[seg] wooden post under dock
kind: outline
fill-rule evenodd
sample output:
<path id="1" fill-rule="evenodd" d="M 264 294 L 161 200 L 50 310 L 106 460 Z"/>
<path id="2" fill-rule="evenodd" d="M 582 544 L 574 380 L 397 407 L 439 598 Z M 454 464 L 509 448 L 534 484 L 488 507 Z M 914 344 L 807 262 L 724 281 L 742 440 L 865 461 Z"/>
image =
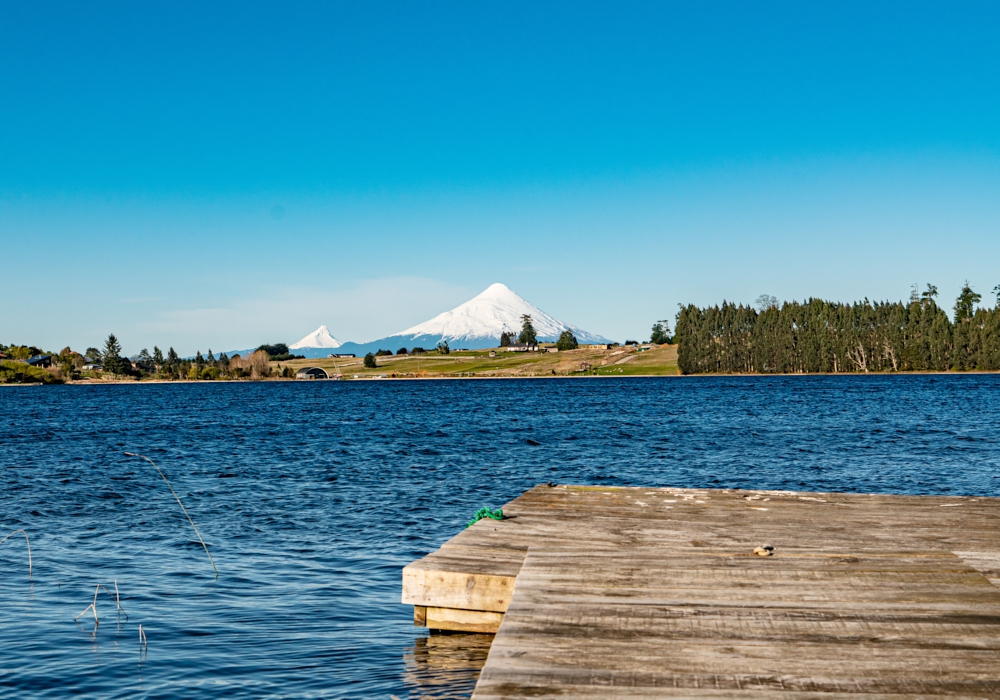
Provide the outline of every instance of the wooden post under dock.
<path id="1" fill-rule="evenodd" d="M 478 700 L 550 697 L 596 699 L 750 695 L 807 698 L 899 698 L 943 695 L 1000 698 L 1000 499 L 760 491 L 539 485 L 504 506 L 505 521 L 482 520 L 403 570 L 403 602 L 414 605 L 414 622 L 434 629 L 497 633 L 472 698 Z"/>

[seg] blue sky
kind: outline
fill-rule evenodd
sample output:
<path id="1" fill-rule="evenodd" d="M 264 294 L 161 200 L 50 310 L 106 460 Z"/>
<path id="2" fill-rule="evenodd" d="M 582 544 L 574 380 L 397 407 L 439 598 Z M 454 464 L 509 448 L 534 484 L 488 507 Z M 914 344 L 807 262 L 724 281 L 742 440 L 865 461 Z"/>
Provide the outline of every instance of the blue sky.
<path id="1" fill-rule="evenodd" d="M 0 341 L 85 349 L 115 331 L 129 353 L 155 344 L 188 353 L 293 341 L 325 322 L 341 340 L 372 340 L 427 319 L 500 280 L 557 318 L 612 338 L 647 337 L 653 320 L 674 317 L 678 303 L 752 302 L 762 292 L 784 299 L 902 299 L 913 283 L 935 282 L 948 309 L 965 278 L 989 301 L 1000 275 L 1000 58 L 1000 5 L 993 3 L 310 3 L 41 3 L 0 4 L 0 277 L 7 302 L 0 313 Z"/>

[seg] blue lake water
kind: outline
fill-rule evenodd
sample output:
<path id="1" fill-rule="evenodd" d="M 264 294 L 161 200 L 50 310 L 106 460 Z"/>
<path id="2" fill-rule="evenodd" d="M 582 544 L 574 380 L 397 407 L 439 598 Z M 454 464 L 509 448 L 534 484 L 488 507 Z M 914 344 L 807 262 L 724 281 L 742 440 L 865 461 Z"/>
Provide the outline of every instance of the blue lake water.
<path id="1" fill-rule="evenodd" d="M 230 383 L 2 388 L 0 394 L 0 537 L 19 527 L 30 534 L 35 574 L 29 582 L 23 537 L 0 544 L 0 697 L 66 697 L 184 697 L 467 698 L 489 647 L 487 635 L 435 635 L 412 626 L 412 610 L 400 604 L 400 568 L 457 533 L 478 507 L 500 505 L 539 482 L 723 487 L 1000 496 L 1000 375 L 925 376 L 723 377 L 468 381 Z M 148 463 L 124 456 L 125 450 L 147 454 L 165 471 L 212 550 L 220 575 L 216 581 L 207 557 L 163 481 Z M 72 618 L 92 602 L 95 585 L 117 581 L 127 619 L 116 616 L 113 598 L 102 592 L 97 605 L 102 624 Z M 140 659 L 138 624 L 148 635 L 148 654 Z"/>

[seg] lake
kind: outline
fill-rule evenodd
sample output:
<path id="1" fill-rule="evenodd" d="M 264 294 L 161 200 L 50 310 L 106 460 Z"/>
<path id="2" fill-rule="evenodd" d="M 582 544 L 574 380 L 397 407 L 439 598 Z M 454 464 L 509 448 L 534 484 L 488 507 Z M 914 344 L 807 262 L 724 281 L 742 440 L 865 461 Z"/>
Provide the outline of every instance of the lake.
<path id="1" fill-rule="evenodd" d="M 479 507 L 500 505 L 540 482 L 1000 496 L 1000 375 L 910 375 L 906 376 L 600 378 L 513 380 L 220 383 L 0 388 L 0 537 L 20 527 L 30 535 L 34 570 L 29 581 L 23 536 L 0 544 L 0 684 L 4 697 L 183 697 L 468 698 L 489 647 L 488 635 L 429 635 L 412 624 L 412 609 L 400 604 L 400 569 L 458 532 Z M 193 530 L 155 468 L 125 452 L 145 453 L 165 472 L 207 542 L 220 574 L 218 580 Z M 72 620 L 92 602 L 97 583 L 113 589 L 116 580 L 126 618 L 105 591 L 98 598 L 99 626 L 91 614 Z M 138 647 L 139 624 L 148 636 L 148 652 Z"/>

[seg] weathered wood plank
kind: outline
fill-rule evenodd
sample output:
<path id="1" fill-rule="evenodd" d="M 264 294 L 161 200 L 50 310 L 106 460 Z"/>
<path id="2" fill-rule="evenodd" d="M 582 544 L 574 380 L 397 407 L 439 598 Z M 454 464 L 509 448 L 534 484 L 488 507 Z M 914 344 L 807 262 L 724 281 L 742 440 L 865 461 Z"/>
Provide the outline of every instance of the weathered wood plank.
<path id="1" fill-rule="evenodd" d="M 643 697 L 628 690 L 640 686 L 726 690 L 736 693 L 752 687 L 755 692 L 853 692 L 911 695 L 959 694 L 987 697 L 1000 690 L 1000 590 L 974 581 L 969 588 L 986 593 L 977 600 L 945 595 L 951 604 L 926 603 L 916 596 L 904 606 L 895 601 L 896 593 L 886 593 L 886 601 L 867 601 L 868 595 L 829 594 L 820 581 L 815 602 L 776 588 L 746 599 L 729 595 L 709 582 L 709 590 L 689 588 L 672 590 L 674 600 L 656 607 L 648 604 L 664 584 L 653 580 L 620 590 L 589 571 L 567 576 L 566 567 L 584 565 L 588 558 L 532 550 L 524 563 L 512 604 L 481 676 L 475 697 L 533 697 L 543 688 L 574 698 L 580 686 L 609 685 L 616 691 L 607 697 Z M 634 569 L 635 563 L 619 556 L 619 565 Z M 615 565 L 602 561 L 605 572 Z"/>
<path id="2" fill-rule="evenodd" d="M 495 634 L 498 630 L 504 617 L 503 613 L 465 610 L 435 607 L 426 607 L 426 625 L 432 629 Z"/>
<path id="3" fill-rule="evenodd" d="M 535 487 L 503 507 L 508 520 L 479 522 L 404 571 L 404 600 L 427 608 L 428 625 L 433 607 L 490 611 L 503 619 L 475 692 L 477 700 L 549 696 L 588 698 L 717 697 L 747 693 L 805 698 L 857 696 L 892 698 L 932 696 L 1000 697 L 1000 519 L 1000 499 L 657 488 L 570 487 Z M 774 546 L 774 557 L 753 556 L 753 549 L 766 543 Z"/>
<path id="4" fill-rule="evenodd" d="M 403 573 L 403 603 L 416 605 L 504 613 L 509 605 L 515 582 L 515 576 L 500 576 L 441 570 L 431 570 L 406 567 Z"/>

